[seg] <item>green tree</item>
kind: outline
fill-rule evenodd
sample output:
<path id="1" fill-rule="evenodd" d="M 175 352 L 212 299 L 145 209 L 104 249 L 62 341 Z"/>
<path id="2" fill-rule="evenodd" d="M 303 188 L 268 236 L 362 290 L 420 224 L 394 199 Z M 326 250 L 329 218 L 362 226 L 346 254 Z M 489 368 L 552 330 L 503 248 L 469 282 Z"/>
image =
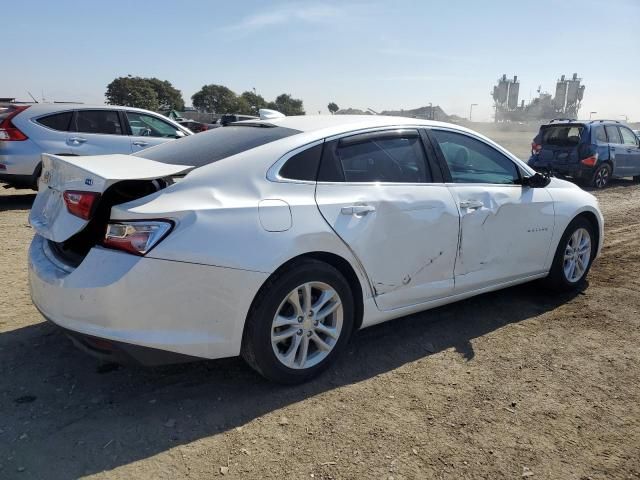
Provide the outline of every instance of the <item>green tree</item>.
<path id="1" fill-rule="evenodd" d="M 161 110 L 170 110 L 174 109 L 180 111 L 184 110 L 185 105 L 181 91 L 177 89 L 168 81 L 164 80 L 164 81 L 157 78 L 143 79 L 149 83 L 156 93 L 157 95 L 159 106 Z"/>
<path id="2" fill-rule="evenodd" d="M 267 107 L 267 102 L 261 95 L 248 91 L 246 91 L 241 94 L 241 98 L 246 101 L 246 102 L 249 107 L 249 111 L 243 112 L 238 112 L 241 113 L 256 115 L 258 114 L 259 109 Z"/>
<path id="3" fill-rule="evenodd" d="M 299 99 L 292 98 L 290 94 L 281 94 L 274 100 L 276 101 L 268 103 L 268 108 L 274 109 L 285 115 L 306 115 L 303 107 L 303 101 Z"/>
<path id="4" fill-rule="evenodd" d="M 108 85 L 105 95 L 108 104 L 126 106 L 146 109 L 156 111 L 159 109 L 158 94 L 147 80 L 139 77 L 120 77 L 115 79 Z"/>
<path id="5" fill-rule="evenodd" d="M 327 107 L 331 114 L 335 114 L 339 109 L 338 105 L 336 103 L 332 102 L 330 102 Z"/>
<path id="6" fill-rule="evenodd" d="M 209 85 L 204 85 L 201 90 L 197 92 L 191 97 L 193 106 L 198 110 L 202 112 L 217 113 L 221 114 L 230 113 L 234 113 L 237 106 L 237 97 L 235 93 L 227 87 L 220 85 L 211 84 Z"/>

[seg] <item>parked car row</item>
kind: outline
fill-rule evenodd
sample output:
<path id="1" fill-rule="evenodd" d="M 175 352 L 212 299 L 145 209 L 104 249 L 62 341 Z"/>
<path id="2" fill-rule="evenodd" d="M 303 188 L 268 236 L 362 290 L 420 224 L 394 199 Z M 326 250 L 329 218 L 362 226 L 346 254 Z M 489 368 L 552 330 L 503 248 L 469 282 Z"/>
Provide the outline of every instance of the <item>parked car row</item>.
<path id="1" fill-rule="evenodd" d="M 120 153 L 130 154 L 164 142 L 192 135 L 190 130 L 167 118 L 146 110 L 115 106 L 96 106 L 65 104 L 0 104 L 0 180 L 14 186 L 37 188 L 37 181 L 41 172 L 41 154 L 46 153 L 79 156 Z"/>
<path id="2" fill-rule="evenodd" d="M 538 134 L 534 139 L 532 145 L 532 154 L 528 163 L 534 169 L 572 178 L 587 186 L 602 188 L 608 184 L 611 178 L 632 177 L 636 182 L 640 182 L 640 137 L 631 129 L 617 121 L 601 120 L 584 121 L 570 120 L 555 120 L 541 126 Z"/>

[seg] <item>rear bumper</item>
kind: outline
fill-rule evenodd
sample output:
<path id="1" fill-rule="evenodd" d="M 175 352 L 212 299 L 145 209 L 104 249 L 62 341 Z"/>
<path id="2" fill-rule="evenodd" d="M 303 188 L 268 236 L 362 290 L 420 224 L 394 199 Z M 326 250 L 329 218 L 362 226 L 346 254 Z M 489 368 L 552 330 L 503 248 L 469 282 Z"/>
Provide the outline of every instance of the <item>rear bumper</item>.
<path id="1" fill-rule="evenodd" d="M 587 180 L 591 179 L 595 170 L 593 167 L 589 167 L 579 164 L 557 164 L 553 162 L 545 162 L 532 159 L 529 160 L 528 165 L 538 172 L 552 172 L 560 175 L 574 178 Z"/>
<path id="2" fill-rule="evenodd" d="M 9 178 L 21 176 L 29 177 L 33 176 L 34 172 L 40 161 L 41 149 L 30 139 L 23 141 L 0 142 L 0 162 L 4 167 L 0 171 L 3 176 L 9 176 Z"/>
<path id="3" fill-rule="evenodd" d="M 76 269 L 68 267 L 54 256 L 43 237 L 35 235 L 29 253 L 29 282 L 33 303 L 48 320 L 76 334 L 76 343 L 96 356 L 107 354 L 107 358 L 120 359 L 121 355 L 146 358 L 136 346 L 200 358 L 220 358 L 239 355 L 245 319 L 253 298 L 268 274 L 211 266 L 147 258 L 95 247 Z M 157 360 L 144 360 L 145 364 L 158 364 Z M 102 344 L 95 339 L 109 340 Z"/>

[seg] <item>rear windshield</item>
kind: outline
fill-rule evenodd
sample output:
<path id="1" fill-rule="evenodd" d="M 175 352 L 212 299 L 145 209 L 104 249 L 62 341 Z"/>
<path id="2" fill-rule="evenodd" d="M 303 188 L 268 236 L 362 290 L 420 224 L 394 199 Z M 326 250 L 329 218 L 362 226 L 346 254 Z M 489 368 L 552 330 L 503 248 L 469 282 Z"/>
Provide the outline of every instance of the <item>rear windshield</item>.
<path id="1" fill-rule="evenodd" d="M 238 125 L 218 128 L 193 135 L 177 140 L 167 142 L 157 146 L 137 152 L 135 156 L 166 163 L 199 167 L 266 144 L 284 138 L 297 134 L 302 132 L 297 130 L 273 126 Z"/>
<path id="2" fill-rule="evenodd" d="M 584 129 L 584 125 L 556 125 L 550 126 L 543 127 L 541 134 L 541 145 L 564 146 L 575 146 L 579 144 L 583 129 Z"/>

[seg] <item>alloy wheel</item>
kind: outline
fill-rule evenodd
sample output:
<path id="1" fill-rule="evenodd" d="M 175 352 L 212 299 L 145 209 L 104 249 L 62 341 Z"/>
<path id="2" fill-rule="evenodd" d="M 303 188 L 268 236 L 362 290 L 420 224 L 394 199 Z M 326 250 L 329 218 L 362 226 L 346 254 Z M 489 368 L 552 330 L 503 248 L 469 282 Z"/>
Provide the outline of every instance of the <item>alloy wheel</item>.
<path id="1" fill-rule="evenodd" d="M 339 340 L 343 324 L 343 310 L 341 298 L 338 294 L 330 285 L 320 282 L 307 282 L 290 291 L 280 304 L 272 321 L 271 334 L 272 347 L 278 361 L 286 367 L 294 369 L 304 369 L 312 367 L 323 361 L 331 352 Z"/>
<path id="2" fill-rule="evenodd" d="M 584 275 L 589 265 L 591 257 L 591 237 L 589 232 L 584 228 L 577 228 L 569 239 L 565 248 L 563 268 L 565 277 L 569 282 L 574 283 L 578 282 Z"/>
<path id="3" fill-rule="evenodd" d="M 594 181 L 596 187 L 598 188 L 602 188 L 607 185 L 609 178 L 609 172 L 608 168 L 604 167 L 596 171 L 596 175 Z"/>

